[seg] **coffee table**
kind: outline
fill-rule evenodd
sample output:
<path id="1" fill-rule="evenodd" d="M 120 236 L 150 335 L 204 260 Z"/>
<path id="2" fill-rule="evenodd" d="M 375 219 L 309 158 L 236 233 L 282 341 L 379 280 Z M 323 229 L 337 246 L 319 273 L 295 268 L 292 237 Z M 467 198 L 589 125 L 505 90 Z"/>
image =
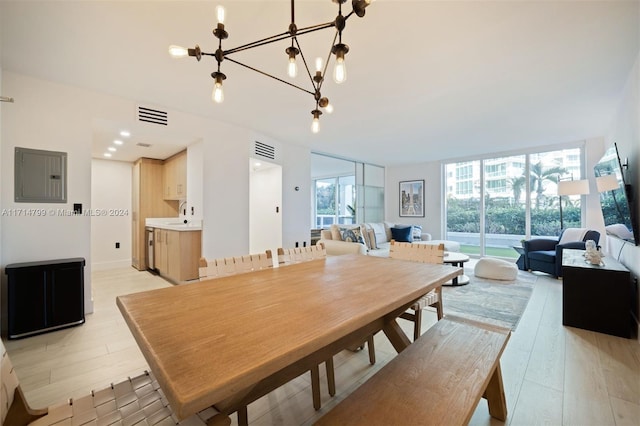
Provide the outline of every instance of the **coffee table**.
<path id="1" fill-rule="evenodd" d="M 445 255 L 443 261 L 445 264 L 449 264 L 453 266 L 462 267 L 465 262 L 469 261 L 469 256 L 465 254 L 454 252 L 445 252 Z M 470 278 L 465 274 L 458 276 L 454 277 L 451 281 L 442 285 L 455 286 L 459 286 L 468 284 L 470 282 Z"/>

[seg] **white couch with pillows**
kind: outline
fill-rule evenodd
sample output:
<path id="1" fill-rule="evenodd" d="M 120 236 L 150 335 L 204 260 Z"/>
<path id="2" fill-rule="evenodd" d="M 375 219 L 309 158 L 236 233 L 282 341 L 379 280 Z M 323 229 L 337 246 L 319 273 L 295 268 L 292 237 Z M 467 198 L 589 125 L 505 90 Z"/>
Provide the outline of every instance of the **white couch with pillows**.
<path id="1" fill-rule="evenodd" d="M 422 227 L 418 225 L 396 224 L 385 222 L 379 223 L 365 223 L 358 225 L 332 225 L 330 229 L 321 231 L 320 241 L 324 244 L 328 255 L 338 255 L 356 253 L 384 257 L 389 255 L 390 240 L 427 244 L 437 244 L 441 242 L 445 242 L 445 249 L 451 251 L 459 251 L 459 244 L 451 241 L 431 240 L 431 234 L 422 232 Z"/>

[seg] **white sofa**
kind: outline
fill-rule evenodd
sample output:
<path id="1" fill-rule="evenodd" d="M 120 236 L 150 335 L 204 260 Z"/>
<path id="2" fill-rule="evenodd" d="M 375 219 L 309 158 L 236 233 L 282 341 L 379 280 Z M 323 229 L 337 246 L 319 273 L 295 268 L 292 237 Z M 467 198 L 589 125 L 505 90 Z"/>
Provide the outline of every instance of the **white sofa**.
<path id="1" fill-rule="evenodd" d="M 396 225 L 387 221 L 380 223 L 365 223 L 358 225 L 332 225 L 331 229 L 321 231 L 321 236 L 320 240 L 324 245 L 328 255 L 357 254 L 366 254 L 381 257 L 388 257 L 390 244 L 392 237 L 391 228 Z M 414 229 L 413 232 L 414 243 L 429 244 L 437 244 L 441 242 L 445 242 L 445 250 L 454 251 L 459 251 L 459 244 L 451 241 L 432 240 L 431 235 Z M 344 241 L 339 228 L 359 229 L 359 233 L 356 237 L 362 236 L 363 242 Z M 365 234 L 370 234 L 372 231 L 375 236 L 375 246 L 371 247 L 370 238 Z"/>

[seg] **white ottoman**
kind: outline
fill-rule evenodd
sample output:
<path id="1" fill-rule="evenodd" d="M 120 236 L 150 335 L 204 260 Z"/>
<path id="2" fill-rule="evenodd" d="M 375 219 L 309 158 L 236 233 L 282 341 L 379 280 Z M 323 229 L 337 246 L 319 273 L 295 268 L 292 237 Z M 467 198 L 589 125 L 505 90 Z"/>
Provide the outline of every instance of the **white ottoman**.
<path id="1" fill-rule="evenodd" d="M 483 278 L 499 280 L 515 280 L 518 273 L 518 269 L 516 264 L 501 259 L 489 258 L 482 258 L 478 260 L 474 269 L 474 275 L 480 278 Z"/>

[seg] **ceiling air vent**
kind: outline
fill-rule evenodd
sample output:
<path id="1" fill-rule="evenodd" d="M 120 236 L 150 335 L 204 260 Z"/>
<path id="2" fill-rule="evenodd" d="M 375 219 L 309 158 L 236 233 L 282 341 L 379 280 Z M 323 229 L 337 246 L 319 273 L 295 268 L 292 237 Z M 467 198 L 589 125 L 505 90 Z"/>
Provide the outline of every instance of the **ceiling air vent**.
<path id="1" fill-rule="evenodd" d="M 168 123 L 168 113 L 165 111 L 163 111 L 146 107 L 138 106 L 137 117 L 139 121 L 149 123 L 162 125 L 166 126 Z"/>
<path id="2" fill-rule="evenodd" d="M 135 146 L 144 147 L 142 148 L 147 148 L 151 147 L 151 144 L 139 142 L 135 144 L 137 145 Z"/>
<path id="3" fill-rule="evenodd" d="M 266 158 L 272 160 L 274 160 L 276 157 L 275 147 L 255 140 L 254 149 L 254 154 L 260 157 Z"/>

